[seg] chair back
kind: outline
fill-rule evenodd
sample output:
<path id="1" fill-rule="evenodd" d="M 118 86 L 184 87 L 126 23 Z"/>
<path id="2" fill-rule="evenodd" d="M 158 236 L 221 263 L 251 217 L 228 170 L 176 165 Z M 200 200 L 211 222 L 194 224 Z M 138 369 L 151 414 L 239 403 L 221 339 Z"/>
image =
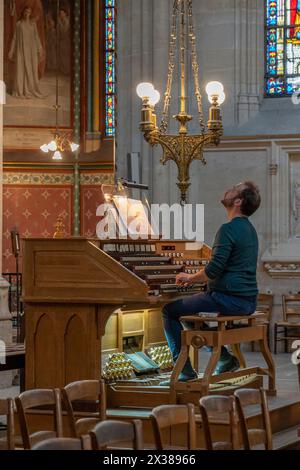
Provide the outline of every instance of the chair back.
<path id="1" fill-rule="evenodd" d="M 233 392 L 236 399 L 237 412 L 239 419 L 243 444 L 245 450 L 251 450 L 252 446 L 263 444 L 266 450 L 272 450 L 272 434 L 270 418 L 265 390 L 249 389 L 240 389 Z M 262 420 L 262 428 L 249 428 L 246 415 L 246 407 L 254 405 L 259 405 L 261 410 Z"/>
<path id="2" fill-rule="evenodd" d="M 300 294 L 297 294 L 293 295 L 282 295 L 283 315 L 284 321 L 286 321 L 292 323 L 299 323 L 300 321 Z"/>
<path id="3" fill-rule="evenodd" d="M 257 303 L 257 311 L 265 313 L 265 319 L 269 322 L 271 322 L 273 307 L 274 296 L 275 295 L 271 294 L 260 293 L 258 296 Z"/>
<path id="4" fill-rule="evenodd" d="M 62 437 L 63 433 L 62 426 L 62 419 L 61 398 L 59 389 L 36 389 L 34 390 L 28 390 L 22 393 L 15 399 L 18 415 L 23 443 L 25 449 L 30 449 L 33 445 L 42 440 L 54 437 Z M 44 430 L 31 434 L 29 428 L 27 413 L 31 410 L 42 407 L 53 409 L 53 430 Z"/>
<path id="5" fill-rule="evenodd" d="M 154 408 L 150 416 L 153 427 L 156 449 L 161 450 L 167 449 L 167 446 L 164 442 L 163 436 L 166 429 L 171 431 L 172 427 L 179 425 L 186 425 L 187 433 L 187 449 L 192 450 L 196 450 L 196 433 L 195 410 L 194 405 L 190 404 L 185 405 L 162 405 Z"/>
<path id="6" fill-rule="evenodd" d="M 5 442 L 0 442 L 0 450 L 14 450 L 15 446 L 15 434 L 14 411 L 14 403 L 12 398 L 8 398 L 6 399 L 0 399 L 0 416 L 6 416 L 7 425 L 6 438 Z"/>
<path id="7" fill-rule="evenodd" d="M 143 439 L 142 422 L 139 420 L 134 420 L 131 422 L 127 422 L 111 420 L 107 420 L 98 423 L 90 433 L 92 449 L 95 450 L 102 450 L 113 445 L 117 444 L 119 448 L 120 443 L 126 443 L 130 442 L 133 450 L 143 450 Z"/>
<path id="8" fill-rule="evenodd" d="M 71 450 L 69 451 L 78 450 L 91 450 L 90 440 L 89 436 L 84 436 L 78 439 L 74 438 L 53 438 L 45 440 L 34 445 L 31 450 Z"/>
<path id="9" fill-rule="evenodd" d="M 232 396 L 226 396 L 212 395 L 208 396 L 202 397 L 199 402 L 206 448 L 208 450 L 234 450 L 238 449 L 238 427 L 235 401 Z M 218 441 L 214 442 L 211 430 L 212 421 L 215 421 L 219 419 L 226 420 L 226 423 L 229 424 L 229 441 Z"/>
<path id="10" fill-rule="evenodd" d="M 95 426 L 98 422 L 106 419 L 106 401 L 105 384 L 103 380 L 83 380 L 74 382 L 67 385 L 61 390 L 63 401 L 67 411 L 70 428 L 73 437 L 78 437 L 81 435 L 89 432 L 91 428 Z M 84 401 L 97 403 L 97 412 L 86 418 L 77 419 L 74 407 L 74 402 L 84 402 Z"/>

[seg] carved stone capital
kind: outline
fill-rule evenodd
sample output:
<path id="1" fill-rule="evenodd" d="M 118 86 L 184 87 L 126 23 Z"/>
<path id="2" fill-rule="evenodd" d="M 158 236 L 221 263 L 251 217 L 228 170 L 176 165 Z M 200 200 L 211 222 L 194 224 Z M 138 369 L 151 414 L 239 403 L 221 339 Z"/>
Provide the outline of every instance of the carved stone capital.
<path id="1" fill-rule="evenodd" d="M 269 174 L 272 176 L 276 176 L 278 173 L 278 164 L 270 164 L 269 167 Z"/>
<path id="2" fill-rule="evenodd" d="M 300 262 L 279 262 L 273 261 L 275 262 L 268 262 L 264 263 L 264 267 L 270 276 L 274 278 L 291 278 L 300 277 Z"/>

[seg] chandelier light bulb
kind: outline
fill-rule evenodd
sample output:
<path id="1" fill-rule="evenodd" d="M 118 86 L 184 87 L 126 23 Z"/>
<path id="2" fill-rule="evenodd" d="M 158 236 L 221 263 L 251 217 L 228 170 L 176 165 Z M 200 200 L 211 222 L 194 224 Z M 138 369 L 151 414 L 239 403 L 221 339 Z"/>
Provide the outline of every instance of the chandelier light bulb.
<path id="1" fill-rule="evenodd" d="M 160 93 L 156 90 L 152 90 L 152 91 L 149 97 L 149 101 L 150 105 L 154 107 L 160 100 Z"/>
<path id="2" fill-rule="evenodd" d="M 55 152 L 57 149 L 57 145 L 54 139 L 53 141 L 51 141 L 48 145 L 48 149 L 51 151 Z"/>
<path id="3" fill-rule="evenodd" d="M 224 102 L 226 98 L 226 94 L 223 92 L 222 91 L 218 97 L 217 102 L 220 107 Z M 209 95 L 208 98 L 209 101 L 212 105 L 214 102 L 214 96 L 217 96 L 215 95 Z"/>
<path id="4" fill-rule="evenodd" d="M 62 156 L 60 151 L 55 151 L 55 152 L 52 158 L 54 160 L 62 160 Z"/>
<path id="5" fill-rule="evenodd" d="M 151 83 L 147 82 L 143 82 L 139 84 L 136 89 L 137 94 L 141 99 L 146 97 L 150 97 L 150 96 L 154 91 L 154 87 Z"/>
<path id="6" fill-rule="evenodd" d="M 48 153 L 49 151 L 48 145 L 47 144 L 43 144 L 40 148 L 44 153 Z"/>
<path id="7" fill-rule="evenodd" d="M 223 84 L 217 81 L 211 81 L 213 82 L 209 82 L 206 86 L 206 92 L 210 98 L 210 96 L 217 96 L 222 95 L 220 94 L 224 92 L 224 89 Z"/>
<path id="8" fill-rule="evenodd" d="M 76 152 L 79 148 L 79 145 L 73 142 L 70 143 L 70 147 L 72 151 L 72 152 Z"/>
<path id="9" fill-rule="evenodd" d="M 225 101 L 226 97 L 226 93 L 225 95 L 224 90 L 219 96 L 218 100 L 218 104 L 221 106 Z"/>

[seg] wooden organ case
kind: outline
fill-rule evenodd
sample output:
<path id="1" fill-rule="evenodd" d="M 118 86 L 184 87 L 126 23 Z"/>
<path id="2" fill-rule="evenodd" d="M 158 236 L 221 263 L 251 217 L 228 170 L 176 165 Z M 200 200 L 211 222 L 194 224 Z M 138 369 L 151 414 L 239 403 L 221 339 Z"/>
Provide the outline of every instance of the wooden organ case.
<path id="1" fill-rule="evenodd" d="M 179 292 L 175 285 L 175 276 L 180 270 L 195 271 L 208 261 L 211 248 L 195 243 L 149 240 L 130 241 L 124 240 L 103 241 L 80 238 L 68 238 L 64 239 L 24 239 L 23 273 L 24 279 L 23 299 L 25 303 L 26 319 L 26 389 L 49 387 L 60 387 L 75 380 L 99 377 L 108 355 L 123 352 L 125 347 L 133 341 L 142 351 L 167 344 L 162 327 L 161 308 L 163 304 L 181 295 L 193 292 Z M 194 291 L 198 291 L 201 286 L 196 286 Z"/>

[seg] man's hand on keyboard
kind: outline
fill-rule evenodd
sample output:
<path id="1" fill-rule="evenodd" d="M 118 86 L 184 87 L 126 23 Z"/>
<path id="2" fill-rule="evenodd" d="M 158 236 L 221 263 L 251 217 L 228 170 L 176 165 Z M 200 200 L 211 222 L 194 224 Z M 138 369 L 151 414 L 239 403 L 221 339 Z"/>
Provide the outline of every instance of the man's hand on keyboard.
<path id="1" fill-rule="evenodd" d="M 185 287 L 192 285 L 194 281 L 194 277 L 193 274 L 190 274 L 182 272 L 176 276 L 176 285 L 180 286 Z"/>
<path id="2" fill-rule="evenodd" d="M 196 273 L 192 274 L 185 273 L 183 272 L 179 273 L 176 277 L 176 284 L 183 287 L 187 287 L 192 285 L 196 283 L 205 283 L 209 280 L 206 274 L 204 269 L 202 269 Z"/>

